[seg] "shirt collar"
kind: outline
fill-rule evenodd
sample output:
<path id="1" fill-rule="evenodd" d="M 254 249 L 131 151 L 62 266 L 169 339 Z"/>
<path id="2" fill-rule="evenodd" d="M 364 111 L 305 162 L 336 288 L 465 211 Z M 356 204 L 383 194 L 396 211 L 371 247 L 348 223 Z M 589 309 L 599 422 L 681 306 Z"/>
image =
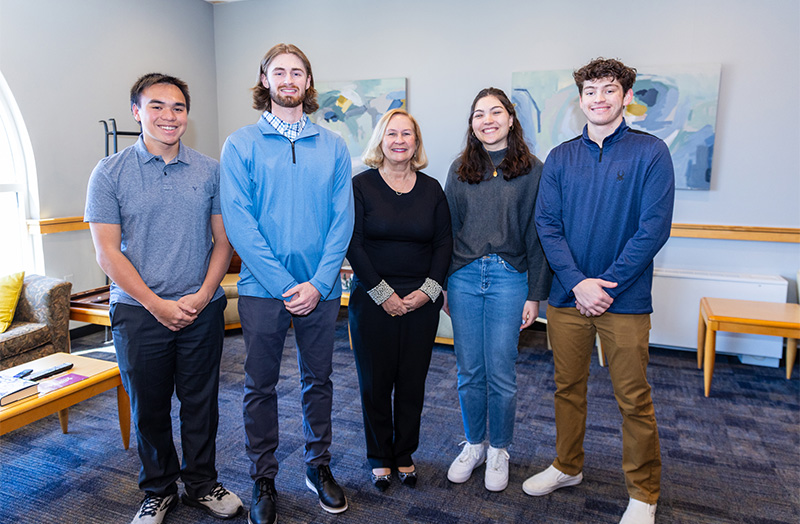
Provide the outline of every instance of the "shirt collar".
<path id="1" fill-rule="evenodd" d="M 298 139 L 308 120 L 307 114 L 303 113 L 301 119 L 297 122 L 290 124 L 284 121 L 270 112 L 268 111 L 264 111 L 263 116 L 267 121 L 276 131 L 290 140 L 294 141 Z"/>
<path id="2" fill-rule="evenodd" d="M 612 134 L 608 135 L 603 141 L 603 147 L 604 147 L 618 141 L 629 127 L 624 117 L 620 124 L 615 130 Z M 597 145 L 589 136 L 588 131 L 588 125 L 589 124 L 585 125 L 583 130 L 582 135 L 584 142 L 592 144 Z"/>
<path id="3" fill-rule="evenodd" d="M 147 148 L 144 142 L 143 134 L 140 134 L 139 137 L 134 145 L 135 150 L 144 163 L 148 163 L 157 157 L 157 155 L 152 154 Z M 180 162 L 186 164 L 190 164 L 188 154 L 182 144 L 182 142 L 179 142 L 179 148 L 178 153 L 173 161 L 173 162 Z M 158 156 L 162 161 L 164 161 L 162 157 Z"/>

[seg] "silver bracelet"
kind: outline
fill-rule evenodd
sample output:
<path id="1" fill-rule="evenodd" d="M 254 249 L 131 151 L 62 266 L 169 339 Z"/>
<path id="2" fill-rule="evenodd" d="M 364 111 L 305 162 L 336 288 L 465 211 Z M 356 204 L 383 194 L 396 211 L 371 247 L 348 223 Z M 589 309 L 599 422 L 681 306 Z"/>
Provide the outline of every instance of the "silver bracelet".
<path id="1" fill-rule="evenodd" d="M 381 280 L 381 282 L 369 291 L 368 290 L 368 294 L 377 305 L 380 305 L 388 299 L 395 292 L 393 288 L 386 283 L 385 280 Z"/>
<path id="2" fill-rule="evenodd" d="M 426 278 L 422 286 L 418 289 L 427 295 L 430 298 L 431 302 L 435 302 L 438 298 L 442 290 L 442 286 L 434 280 L 430 278 Z"/>

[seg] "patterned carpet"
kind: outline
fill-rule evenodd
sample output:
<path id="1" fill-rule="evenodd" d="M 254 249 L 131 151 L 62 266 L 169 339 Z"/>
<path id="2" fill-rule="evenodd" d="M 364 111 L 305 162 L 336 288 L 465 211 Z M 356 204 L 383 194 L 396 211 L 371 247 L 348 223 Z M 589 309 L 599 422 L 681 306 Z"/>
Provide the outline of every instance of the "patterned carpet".
<path id="1" fill-rule="evenodd" d="M 277 478 L 279 523 L 422 523 L 426 524 L 551 523 L 616 523 L 627 503 L 621 464 L 620 418 L 606 370 L 593 363 L 590 381 L 590 412 L 586 440 L 585 480 L 581 485 L 538 498 L 526 496 L 520 488 L 524 479 L 549 465 L 554 455 L 553 368 L 543 332 L 524 331 L 518 364 L 519 397 L 515 441 L 511 450 L 511 483 L 503 493 L 490 493 L 484 489 L 482 467 L 462 486 L 447 482 L 446 471 L 464 437 L 455 387 L 456 366 L 451 347 L 436 346 L 428 380 L 421 446 L 415 457 L 421 478 L 415 491 L 396 482 L 382 495 L 369 484 L 356 375 L 344 317 L 339 318 L 334 359 L 334 433 L 332 470 L 348 495 L 351 509 L 338 516 L 325 514 L 304 484 L 298 374 L 292 337 L 287 342 L 279 386 L 282 439 L 278 451 L 281 469 Z M 711 399 L 702 397 L 702 373 L 692 353 L 653 349 L 649 371 L 660 429 L 664 467 L 662 491 L 656 523 L 800 523 L 800 371 L 786 382 L 783 370 L 746 366 L 729 357 L 718 356 Z M 123 451 L 117 422 L 115 393 L 106 392 L 71 409 L 69 435 L 62 434 L 55 415 L 0 437 L 0 523 L 109 523 L 129 523 L 142 497 L 137 487 L 138 460 L 132 435 L 131 449 Z M 228 333 L 223 361 L 217 460 L 221 481 L 249 504 L 252 486 L 244 449 L 241 411 L 243 347 L 240 331 Z M 197 510 L 180 504 L 165 521 L 172 524 L 218 522 Z M 103 333 L 73 340 L 73 352 L 102 344 Z M 96 352 L 87 355 L 112 359 L 114 354 Z M 231 522 L 247 522 L 244 515 Z"/>

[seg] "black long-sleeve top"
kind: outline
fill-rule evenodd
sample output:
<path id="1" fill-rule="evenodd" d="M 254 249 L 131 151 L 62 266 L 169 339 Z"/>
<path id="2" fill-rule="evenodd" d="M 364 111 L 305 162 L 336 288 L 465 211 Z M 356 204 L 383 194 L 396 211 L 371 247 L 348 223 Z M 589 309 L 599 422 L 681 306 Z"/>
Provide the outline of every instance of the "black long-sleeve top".
<path id="1" fill-rule="evenodd" d="M 355 277 L 369 291 L 383 280 L 402 297 L 421 286 L 428 277 L 443 286 L 450 262 L 452 251 L 452 238 L 450 214 L 446 198 L 438 181 L 418 171 L 414 187 L 407 193 L 398 195 L 383 179 L 377 169 L 369 169 L 352 178 L 355 204 L 355 227 L 347 257 L 354 271 Z"/>

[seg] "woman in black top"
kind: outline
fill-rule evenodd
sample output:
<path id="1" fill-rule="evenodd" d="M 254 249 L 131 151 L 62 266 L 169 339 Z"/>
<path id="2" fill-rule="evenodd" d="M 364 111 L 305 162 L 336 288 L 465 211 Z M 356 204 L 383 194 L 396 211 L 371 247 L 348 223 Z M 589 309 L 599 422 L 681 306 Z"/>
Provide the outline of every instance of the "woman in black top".
<path id="1" fill-rule="evenodd" d="M 393 467 L 404 485 L 415 486 L 417 477 L 412 455 L 418 446 L 425 383 L 443 300 L 441 292 L 452 253 L 450 214 L 444 193 L 439 183 L 418 170 L 426 166 L 427 161 L 418 124 L 405 110 L 395 109 L 385 114 L 378 123 L 362 160 L 372 168 L 354 177 L 355 229 L 347 257 L 354 271 L 354 286 L 349 303 L 349 318 L 352 342 L 360 386 L 368 460 L 372 468 L 372 481 L 381 492 L 389 486 Z"/>

